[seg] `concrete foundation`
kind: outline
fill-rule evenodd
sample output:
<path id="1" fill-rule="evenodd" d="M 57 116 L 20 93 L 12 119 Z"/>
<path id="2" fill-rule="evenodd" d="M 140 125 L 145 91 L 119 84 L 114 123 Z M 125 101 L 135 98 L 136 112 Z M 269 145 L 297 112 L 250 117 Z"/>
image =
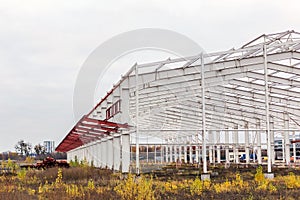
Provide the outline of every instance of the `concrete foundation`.
<path id="1" fill-rule="evenodd" d="M 210 174 L 206 173 L 202 173 L 204 174 L 201 174 L 201 179 L 202 181 L 206 180 L 210 180 Z"/>
<path id="2" fill-rule="evenodd" d="M 274 173 L 265 173 L 264 176 L 266 179 L 273 179 L 274 177 Z"/>

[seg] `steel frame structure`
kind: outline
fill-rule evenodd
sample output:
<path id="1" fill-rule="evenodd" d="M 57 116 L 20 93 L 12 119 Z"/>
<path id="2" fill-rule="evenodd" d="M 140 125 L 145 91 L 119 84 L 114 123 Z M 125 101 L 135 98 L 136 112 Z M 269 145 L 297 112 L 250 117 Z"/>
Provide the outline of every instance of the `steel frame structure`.
<path id="1" fill-rule="evenodd" d="M 203 173 L 207 173 L 206 156 L 212 162 L 214 148 L 217 148 L 217 161 L 220 162 L 220 149 L 225 149 L 226 162 L 229 162 L 229 149 L 233 150 L 235 162 L 239 162 L 238 155 L 238 148 L 244 147 L 246 154 L 246 162 L 250 163 L 249 152 L 255 148 L 258 163 L 262 162 L 261 147 L 266 144 L 268 155 L 268 172 L 271 173 L 271 167 L 274 162 L 274 137 L 282 135 L 284 139 L 284 160 L 287 165 L 290 161 L 290 138 L 300 127 L 300 33 L 293 31 L 287 31 L 274 34 L 262 35 L 239 48 L 221 52 L 207 53 L 202 52 L 194 56 L 172 59 L 144 64 L 135 64 L 93 109 L 75 126 L 58 147 L 57 151 L 67 151 L 70 160 L 76 155 L 80 157 L 99 161 L 98 166 L 119 170 L 121 165 L 123 173 L 129 171 L 130 160 L 128 156 L 130 151 L 130 143 L 136 145 L 135 160 L 136 173 L 140 173 L 140 167 L 139 144 L 142 137 L 158 138 L 163 141 L 160 145 L 164 145 L 164 151 L 165 157 L 161 158 L 164 162 L 171 162 L 177 159 L 187 161 L 187 149 L 189 145 L 194 144 L 196 150 L 189 153 L 196 155 L 195 161 L 199 163 L 202 158 Z M 112 127 L 101 128 L 82 126 L 82 121 L 98 120 L 105 123 L 113 123 Z M 115 102 L 120 102 L 120 109 L 107 120 L 106 112 Z M 86 150 L 92 152 L 92 156 L 87 156 Z M 266 138 L 266 142 L 262 142 L 262 136 Z M 68 147 L 67 142 L 72 143 Z"/>

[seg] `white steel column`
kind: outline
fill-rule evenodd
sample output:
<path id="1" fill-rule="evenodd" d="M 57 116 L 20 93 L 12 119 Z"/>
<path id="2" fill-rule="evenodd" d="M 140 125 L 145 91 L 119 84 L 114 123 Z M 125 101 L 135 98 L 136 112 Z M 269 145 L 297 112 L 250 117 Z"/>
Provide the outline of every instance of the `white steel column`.
<path id="1" fill-rule="evenodd" d="M 91 147 L 91 159 L 90 163 L 92 164 L 92 162 L 94 166 L 95 164 L 95 155 L 96 157 L 95 152 L 95 143 L 93 143 Z"/>
<path id="2" fill-rule="evenodd" d="M 72 151 L 68 151 L 67 154 L 67 162 L 70 162 L 72 160 L 73 162 L 73 151 L 75 150 L 70 150 Z"/>
<path id="3" fill-rule="evenodd" d="M 286 165 L 289 165 L 290 163 L 290 145 L 289 130 L 288 132 L 289 128 L 289 119 L 287 113 L 284 114 L 285 122 L 284 120 L 285 129 L 286 129 L 284 133 L 284 143 L 285 155 L 283 155 L 285 158 Z"/>
<path id="4" fill-rule="evenodd" d="M 274 166 L 275 162 L 275 152 L 274 137 L 274 121 L 273 117 L 270 117 L 270 127 L 271 143 L 271 152 L 272 160 L 271 162 Z"/>
<path id="5" fill-rule="evenodd" d="M 173 150 L 174 156 L 174 162 L 177 162 L 178 160 L 178 154 L 177 149 L 177 145 L 173 145 L 174 152 Z"/>
<path id="6" fill-rule="evenodd" d="M 86 156 L 85 151 L 86 151 L 82 146 L 81 151 L 81 160 L 80 161 L 86 160 Z"/>
<path id="7" fill-rule="evenodd" d="M 245 130 L 246 128 L 245 133 L 245 148 L 246 160 L 246 164 L 249 164 L 250 162 L 250 153 L 249 148 L 250 150 L 249 141 L 249 130 L 246 130 L 250 127 L 248 127 L 248 123 L 245 124 Z"/>
<path id="8" fill-rule="evenodd" d="M 92 146 L 92 159 L 91 161 L 93 164 L 94 167 L 96 163 L 96 145 L 94 141 L 94 144 Z"/>
<path id="9" fill-rule="evenodd" d="M 295 164 L 296 160 L 296 143 L 293 143 L 293 159 L 294 157 L 293 161 Z M 295 130 L 293 133 L 293 141 L 297 140 L 296 139 L 295 134 Z"/>
<path id="10" fill-rule="evenodd" d="M 90 146 L 89 145 L 91 144 L 89 144 L 85 147 L 86 151 L 86 156 L 85 157 L 88 164 L 90 164 L 90 157 L 91 151 L 90 150 Z"/>
<path id="11" fill-rule="evenodd" d="M 213 140 L 213 132 L 209 130 L 208 133 L 209 147 L 209 161 L 211 165 L 213 162 L 213 144 L 212 146 Z"/>
<path id="12" fill-rule="evenodd" d="M 113 169 L 119 171 L 120 171 L 120 167 L 121 161 L 120 163 L 121 157 L 121 148 L 120 150 L 121 145 L 120 136 L 118 136 L 113 138 L 113 161 L 114 159 L 113 165 Z"/>
<path id="13" fill-rule="evenodd" d="M 161 164 L 162 164 L 164 160 L 164 149 L 162 145 L 160 145 L 160 152 L 161 160 L 160 158 Z"/>
<path id="14" fill-rule="evenodd" d="M 127 133 L 126 135 L 121 135 L 121 156 L 122 160 L 121 164 L 122 168 L 122 173 L 129 173 L 130 161 L 130 137 Z"/>
<path id="15" fill-rule="evenodd" d="M 232 144 L 233 148 L 234 162 L 234 163 L 238 163 L 237 160 L 238 160 L 237 157 L 238 159 L 237 150 L 237 127 L 233 128 L 236 130 L 232 131 L 232 136 L 233 146 Z"/>
<path id="16" fill-rule="evenodd" d="M 170 154 L 169 152 L 170 156 L 170 161 L 172 164 L 173 160 L 173 148 L 172 139 L 168 140 L 170 141 L 169 150 Z"/>
<path id="17" fill-rule="evenodd" d="M 213 164 L 217 163 L 216 162 L 216 150 L 215 146 L 216 142 L 216 131 L 213 131 L 212 134 L 212 156 Z"/>
<path id="18" fill-rule="evenodd" d="M 180 160 L 179 155 L 179 149 L 178 140 L 176 140 L 176 145 L 174 145 L 176 158 L 175 161 L 178 162 Z"/>
<path id="19" fill-rule="evenodd" d="M 220 145 L 217 145 L 217 163 L 220 164 L 221 162 L 221 150 Z"/>
<path id="20" fill-rule="evenodd" d="M 167 143 L 165 146 L 165 157 L 166 159 L 165 160 L 167 164 L 169 161 L 168 156 L 169 158 L 168 151 L 169 146 Z"/>
<path id="21" fill-rule="evenodd" d="M 79 163 L 82 159 L 81 156 L 82 158 L 82 152 L 80 146 L 78 150 L 77 148 L 77 159 Z"/>
<path id="22" fill-rule="evenodd" d="M 257 131 L 256 129 L 257 144 L 257 156 L 258 164 L 262 164 L 262 160 L 261 147 L 261 134 L 262 134 L 260 130 L 259 132 L 260 126 L 260 122 L 258 119 L 257 122 L 256 127 Z"/>
<path id="23" fill-rule="evenodd" d="M 234 132 L 234 139 L 235 153 L 235 162 L 238 163 L 239 163 L 239 139 L 238 126 L 235 127 L 236 130 Z"/>
<path id="24" fill-rule="evenodd" d="M 106 168 L 107 166 L 107 141 L 103 141 L 101 142 L 102 146 L 101 144 L 102 149 L 101 147 L 102 151 L 101 153 L 102 161 L 102 168 Z"/>
<path id="25" fill-rule="evenodd" d="M 187 163 L 187 145 L 185 142 L 184 147 L 184 163 Z"/>
<path id="26" fill-rule="evenodd" d="M 229 152 L 229 131 L 227 130 L 225 130 L 225 146 L 226 144 L 225 148 L 225 152 L 226 164 L 229 164 L 230 163 Z"/>
<path id="27" fill-rule="evenodd" d="M 98 141 L 97 146 L 97 167 L 99 167 L 100 169 L 101 165 L 101 154 L 102 156 L 101 151 L 101 142 Z"/>
<path id="28" fill-rule="evenodd" d="M 84 160 L 84 150 L 81 146 L 80 150 L 80 154 L 79 152 L 80 158 L 78 160 L 79 162 Z"/>
<path id="29" fill-rule="evenodd" d="M 154 162 L 155 164 L 157 159 L 156 158 L 157 155 L 156 154 L 156 148 L 157 148 L 155 144 L 154 145 Z"/>
<path id="30" fill-rule="evenodd" d="M 135 89 L 136 95 L 135 93 L 136 99 L 136 117 L 136 174 L 140 174 L 140 170 L 139 155 L 139 95 L 138 78 L 138 66 L 139 65 L 135 64 Z"/>
<path id="31" fill-rule="evenodd" d="M 270 125 L 270 121 L 269 116 L 270 118 L 269 111 L 269 94 L 268 77 L 268 73 L 267 58 L 267 54 L 266 45 L 263 46 L 264 58 L 264 72 L 265 90 L 265 102 L 266 120 L 266 127 L 267 139 L 267 143 L 268 163 L 268 168 L 267 172 L 270 173 L 272 172 L 271 165 L 272 164 L 271 161 L 272 157 L 271 148 L 271 140 Z"/>
<path id="32" fill-rule="evenodd" d="M 114 158 L 113 152 L 114 154 L 113 147 L 113 139 L 111 138 L 107 140 L 107 159 L 108 167 L 109 169 L 113 169 L 113 163 L 114 159 L 113 156 Z"/>
<path id="33" fill-rule="evenodd" d="M 94 142 L 93 147 L 93 165 L 96 166 L 97 164 L 97 144 L 98 143 Z"/>
<path id="34" fill-rule="evenodd" d="M 204 72 L 205 74 L 204 65 L 204 56 L 202 52 L 201 57 L 201 86 L 202 94 L 201 92 L 202 100 L 202 153 L 203 169 L 203 173 L 207 174 L 207 169 L 206 152 L 206 117 L 205 100 L 205 77 Z"/>
<path id="35" fill-rule="evenodd" d="M 220 131 L 216 131 L 215 134 L 216 147 L 217 155 L 217 163 L 221 163 L 221 152 L 220 141 L 221 135 L 220 137 L 221 132 Z"/>
<path id="36" fill-rule="evenodd" d="M 182 154 L 182 146 L 179 144 L 178 148 L 179 146 L 179 160 L 181 164 L 182 160 L 181 161 Z"/>
<path id="37" fill-rule="evenodd" d="M 193 151 L 191 143 L 189 146 L 189 163 L 192 164 L 193 164 Z"/>
<path id="38" fill-rule="evenodd" d="M 235 147 L 236 145 L 235 152 L 235 156 L 236 154 L 235 161 L 236 163 L 240 163 L 239 152 L 239 148 L 240 144 L 239 143 L 239 132 L 238 128 L 239 129 L 237 125 L 236 127 L 236 131 L 234 131 L 235 137 Z"/>
<path id="39" fill-rule="evenodd" d="M 199 163 L 199 148 L 198 141 L 199 143 L 198 133 L 196 136 L 196 140 L 195 145 L 196 143 L 195 148 L 195 162 L 198 163 Z"/>
<path id="40" fill-rule="evenodd" d="M 149 160 L 149 144 L 147 142 L 146 147 L 146 161 L 148 164 Z"/>
<path id="41" fill-rule="evenodd" d="M 94 167 L 96 163 L 96 145 L 94 142 L 91 147 L 92 147 L 92 152 L 91 165 L 92 163 Z"/>

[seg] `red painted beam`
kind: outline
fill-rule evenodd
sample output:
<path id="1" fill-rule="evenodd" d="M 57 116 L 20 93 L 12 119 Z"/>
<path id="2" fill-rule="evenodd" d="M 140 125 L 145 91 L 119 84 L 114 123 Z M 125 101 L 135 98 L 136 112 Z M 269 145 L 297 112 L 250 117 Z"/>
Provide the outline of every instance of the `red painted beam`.
<path id="1" fill-rule="evenodd" d="M 88 118 L 86 115 L 81 118 L 65 137 L 55 150 L 64 152 L 69 151 L 73 149 L 95 140 L 101 139 L 104 135 L 108 135 L 111 133 L 115 133 L 117 132 L 119 128 L 128 128 L 130 127 L 126 124 L 120 124 L 104 120 L 99 120 Z"/>
<path id="2" fill-rule="evenodd" d="M 295 143 L 300 143 L 300 140 L 292 140 L 291 142 L 292 144 Z"/>

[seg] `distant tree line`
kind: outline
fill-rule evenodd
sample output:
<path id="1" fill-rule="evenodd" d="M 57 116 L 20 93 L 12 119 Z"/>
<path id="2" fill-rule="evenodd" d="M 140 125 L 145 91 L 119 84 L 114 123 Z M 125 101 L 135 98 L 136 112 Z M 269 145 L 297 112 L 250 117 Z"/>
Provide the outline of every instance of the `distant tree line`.
<path id="1" fill-rule="evenodd" d="M 44 155 L 46 152 L 46 150 L 44 146 L 40 144 L 38 144 L 33 147 L 32 148 L 32 144 L 24 141 L 25 140 L 20 140 L 15 146 L 15 148 L 16 152 L 20 154 L 22 156 L 29 156 L 33 153 L 38 156 L 40 155 Z"/>
<path id="2" fill-rule="evenodd" d="M 66 153 L 57 152 L 47 153 L 46 150 L 45 146 L 39 144 L 32 146 L 32 144 L 23 140 L 19 140 L 15 146 L 16 153 L 14 152 L 0 153 L 0 160 L 6 160 L 10 159 L 15 160 L 25 160 L 27 156 L 28 157 L 32 156 L 36 158 L 34 159 L 43 159 L 48 156 L 50 156 L 56 159 L 65 159 L 67 158 Z"/>

